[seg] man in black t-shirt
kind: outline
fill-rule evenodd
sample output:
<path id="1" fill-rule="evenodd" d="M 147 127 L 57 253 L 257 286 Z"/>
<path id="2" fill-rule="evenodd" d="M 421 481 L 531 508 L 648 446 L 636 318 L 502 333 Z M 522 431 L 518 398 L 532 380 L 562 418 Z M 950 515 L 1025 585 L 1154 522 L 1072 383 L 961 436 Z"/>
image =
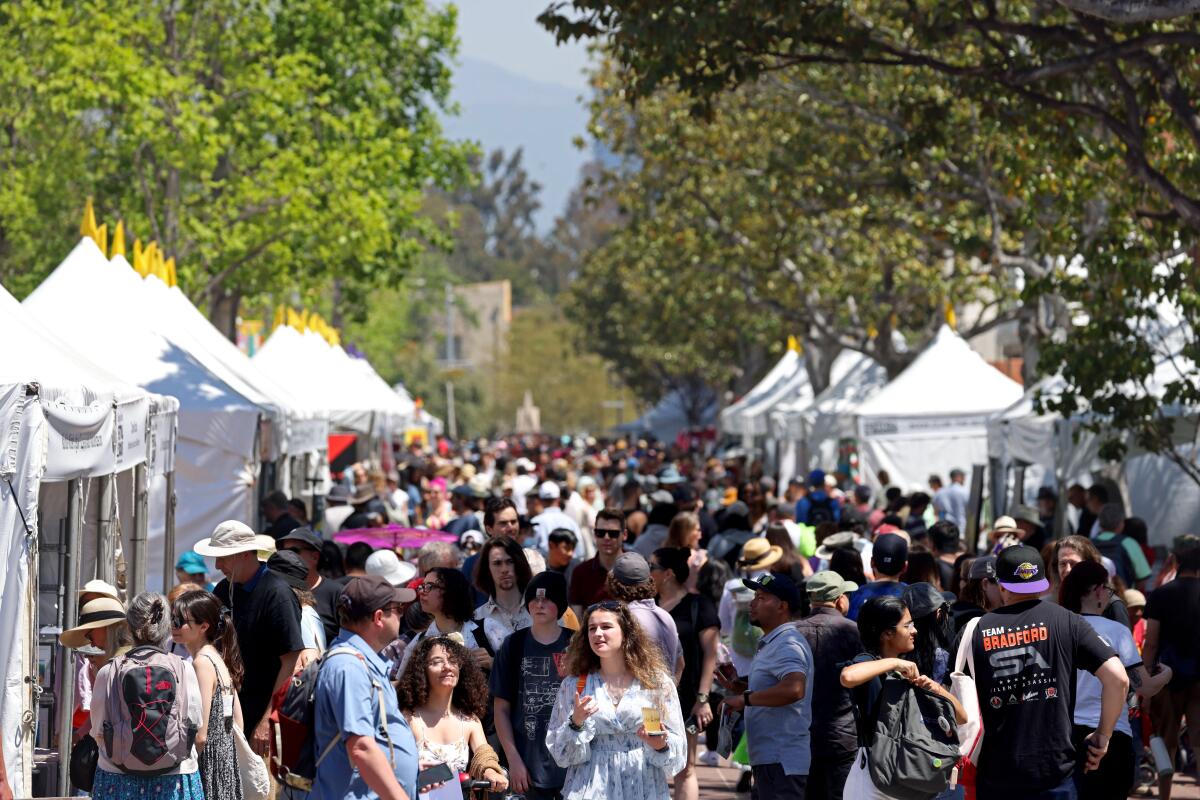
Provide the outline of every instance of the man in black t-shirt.
<path id="1" fill-rule="evenodd" d="M 573 633 L 559 626 L 558 620 L 567 609 L 567 583 L 561 574 L 547 571 L 534 576 L 526 588 L 523 601 L 532 619 L 532 627 L 520 630 L 509 636 L 497 652 L 490 677 L 490 691 L 494 699 L 494 715 L 497 734 L 507 757 L 511 789 L 531 800 L 548 800 L 559 797 L 565 781 L 565 770 L 553 760 L 545 744 L 550 718 L 563 677 L 561 664 Z"/>
<path id="2" fill-rule="evenodd" d="M 316 602 L 316 609 L 322 621 L 326 642 L 332 642 L 337 636 L 340 628 L 337 609 L 338 598 L 345 585 L 345 580 L 327 578 L 322 576 L 317 569 L 323 541 L 310 527 L 299 527 L 288 532 L 278 539 L 277 546 L 279 550 L 290 550 L 298 555 L 310 569 L 306 580 L 309 590 L 313 595 Z"/>
<path id="3" fill-rule="evenodd" d="M 239 521 L 226 521 L 217 526 L 212 536 L 197 543 L 194 549 L 202 555 L 216 557 L 216 565 L 227 577 L 230 608 L 244 667 L 244 675 L 239 694 L 247 736 L 256 752 L 267 756 L 269 743 L 267 714 L 273 693 L 291 678 L 303 645 L 300 623 L 301 610 L 290 585 L 257 560 L 257 544 L 253 530 Z"/>
<path id="4" fill-rule="evenodd" d="M 1084 758 L 1078 756 L 1072 743 L 1072 723 L 1077 669 L 1093 672 L 1102 684 L 1101 723 L 1088 738 L 1088 752 L 1078 769 L 1095 769 L 1107 751 L 1109 739 L 1125 702 L 1128 680 L 1120 659 L 1081 616 L 1037 597 L 1049 590 L 1045 566 L 1037 550 L 1020 544 L 1004 550 L 998 555 L 995 568 L 1004 605 L 980 618 L 972 639 L 975 680 L 985 733 L 977 776 L 978 800 L 1022 799 L 1073 800 L 1076 796 L 1071 775 Z"/>

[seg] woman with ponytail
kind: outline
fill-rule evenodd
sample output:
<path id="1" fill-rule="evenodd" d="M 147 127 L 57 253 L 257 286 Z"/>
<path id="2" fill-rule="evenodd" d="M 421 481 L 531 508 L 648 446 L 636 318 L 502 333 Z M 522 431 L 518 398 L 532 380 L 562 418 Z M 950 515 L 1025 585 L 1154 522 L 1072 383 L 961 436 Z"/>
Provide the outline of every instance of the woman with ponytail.
<path id="1" fill-rule="evenodd" d="M 195 742 L 199 755 L 199 771 L 206 800 L 243 800 L 242 788 L 236 755 L 233 726 L 244 727 L 237 693 L 243 678 L 243 666 L 233 624 L 228 611 L 212 593 L 201 590 L 187 592 L 179 596 L 173 604 L 171 622 L 173 639 L 186 647 L 191 656 L 200 687 L 202 720 Z"/>

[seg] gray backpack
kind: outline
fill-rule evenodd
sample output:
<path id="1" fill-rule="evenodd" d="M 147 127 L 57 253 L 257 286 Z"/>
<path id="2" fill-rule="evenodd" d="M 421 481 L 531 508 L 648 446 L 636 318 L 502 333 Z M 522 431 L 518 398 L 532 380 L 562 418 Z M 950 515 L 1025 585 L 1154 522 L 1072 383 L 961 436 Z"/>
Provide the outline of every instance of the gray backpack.
<path id="1" fill-rule="evenodd" d="M 944 698 L 915 686 L 901 678 L 887 678 L 883 682 L 870 742 L 868 765 L 872 781 L 879 790 L 895 800 L 927 800 L 947 789 L 952 772 L 961 756 L 952 704 Z"/>
<path id="2" fill-rule="evenodd" d="M 139 646 L 112 661 L 102 729 L 106 755 L 113 765 L 127 773 L 152 776 L 170 772 L 191 755 L 198 728 L 189 719 L 189 700 L 183 679 L 186 664 L 179 657 L 152 646 Z"/>

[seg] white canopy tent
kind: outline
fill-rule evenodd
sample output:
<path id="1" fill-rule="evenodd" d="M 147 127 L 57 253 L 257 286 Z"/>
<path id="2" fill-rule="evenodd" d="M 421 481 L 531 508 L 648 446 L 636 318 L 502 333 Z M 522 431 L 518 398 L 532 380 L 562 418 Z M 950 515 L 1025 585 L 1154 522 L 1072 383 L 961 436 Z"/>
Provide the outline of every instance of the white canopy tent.
<path id="1" fill-rule="evenodd" d="M 259 420 L 268 410 L 233 389 L 188 352 L 155 332 L 147 321 L 152 312 L 142 307 L 141 294 L 125 282 L 114 280 L 111 266 L 94 242 L 86 237 L 22 305 L 35 317 L 61 334 L 81 355 L 134 385 L 179 399 L 178 430 L 174 467 L 178 503 L 176 533 L 178 550 L 188 549 L 226 519 L 253 520 L 254 510 L 254 486 L 259 455 Z M 148 580 L 151 586 L 161 581 L 166 488 L 162 477 L 152 480 Z"/>
<path id="2" fill-rule="evenodd" d="M 870 357 L 856 351 L 845 350 L 838 355 L 830 369 L 830 385 L 815 398 L 799 398 L 795 401 L 780 404 L 770 415 L 772 431 L 780 442 L 780 482 L 784 485 L 794 477 L 817 467 L 831 468 L 837 461 L 837 448 L 839 439 L 857 437 L 856 414 L 858 406 L 887 383 L 887 371 Z"/>
<path id="3" fill-rule="evenodd" d="M 98 478 L 111 489 L 119 479 L 132 484 L 131 468 L 145 463 L 151 471 L 168 463 L 174 448 L 175 415 L 178 406 L 174 398 L 153 395 L 117 377 L 76 353 L 0 286 L 0 316 L 15 346 L 0 357 L 0 551 L 8 568 L 0 573 L 0 605 L 12 612 L 0 617 L 0 729 L 3 733 L 3 754 L 15 796 L 30 796 L 34 730 L 26 721 L 37 717 L 36 700 L 26 677 L 41 674 L 39 664 L 38 629 L 72 623 L 76 611 L 73 592 L 68 588 L 61 606 L 55 593 L 42 593 L 39 585 L 74 584 L 76 576 L 91 577 L 115 569 L 110 552 L 100 564 L 99 547 L 119 551 L 115 539 L 130 539 L 138 524 L 125 525 L 126 537 L 105 524 L 105 546 L 94 535 L 112 508 L 102 511 L 101 496 L 116 497 L 102 489 L 88 496 L 86 479 Z M 32 559 L 43 533 L 49 533 L 64 551 L 63 561 L 48 553 L 39 562 Z M 73 657 L 67 654 L 52 667 L 56 685 L 70 687 Z M 60 521 L 67 517 L 67 496 L 74 489 L 76 499 L 74 525 Z M 129 559 L 149 557 L 140 542 L 132 539 Z M 69 722 L 70 706 L 59 707 L 55 728 Z M 147 524 L 145 507 L 140 508 L 141 525 Z M 133 501 L 122 509 L 129 519 Z M 124 495 L 136 501 L 131 490 Z"/>
<path id="4" fill-rule="evenodd" d="M 1040 486 L 1053 486 L 1060 495 L 1072 483 L 1090 484 L 1098 474 L 1106 473 L 1125 483 L 1131 514 L 1146 520 L 1151 545 L 1169 545 L 1175 536 L 1200 530 L 1200 496 L 1193 481 L 1168 457 L 1144 451 L 1131 443 L 1129 453 L 1118 466 L 1100 459 L 1099 452 L 1104 435 L 1084 427 L 1090 418 L 1086 415 L 1065 418 L 1055 413 L 1037 413 L 1037 396 L 1052 397 L 1064 388 L 1064 380 L 1057 376 L 1041 380 L 1012 405 L 995 415 L 988 423 L 988 454 L 999 477 L 1006 481 L 992 491 L 1007 487 L 1010 468 L 1024 467 L 1023 496 L 1012 502 L 1032 503 Z M 1168 384 L 1177 380 L 1196 380 L 1194 366 L 1187 358 L 1174 357 L 1162 360 L 1148 386 L 1127 388 L 1132 392 L 1147 392 L 1160 398 Z M 1195 457 L 1196 413 L 1169 407 L 1164 411 L 1177 420 L 1175 432 L 1178 452 L 1185 457 Z"/>
<path id="5" fill-rule="evenodd" d="M 753 388 L 735 402 L 719 412 L 718 419 L 718 426 L 723 433 L 743 436 L 744 440 L 750 438 L 751 434 L 747 434 L 748 423 L 745 415 L 747 410 L 778 389 L 783 382 L 795 375 L 796 371 L 804 368 L 803 361 L 796 347 L 789 347 L 783 356 Z"/>
<path id="6" fill-rule="evenodd" d="M 1019 400 L 1023 387 L 990 365 L 948 326 L 943 326 L 925 350 L 897 377 L 858 406 L 857 417 L 861 468 L 869 484 L 879 489 L 878 473 L 886 469 L 894 485 L 906 486 L 923 485 L 929 473 L 947 473 L 955 467 L 969 471 L 972 465 L 987 463 L 987 423 L 990 417 Z"/>

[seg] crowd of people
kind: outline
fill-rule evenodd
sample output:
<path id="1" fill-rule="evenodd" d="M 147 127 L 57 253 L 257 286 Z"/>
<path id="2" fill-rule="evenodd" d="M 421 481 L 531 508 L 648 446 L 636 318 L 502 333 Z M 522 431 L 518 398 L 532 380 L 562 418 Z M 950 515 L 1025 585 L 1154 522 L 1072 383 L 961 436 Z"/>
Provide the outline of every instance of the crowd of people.
<path id="1" fill-rule="evenodd" d="M 98 798 L 250 800 L 251 771 L 268 764 L 276 797 L 443 799 L 476 789 L 543 799 L 697 800 L 697 765 L 730 761 L 744 768 L 738 788 L 760 798 L 1125 798 L 1132 789 L 1150 737 L 1158 735 L 1173 760 L 1183 720 L 1200 702 L 1200 539 L 1182 536 L 1157 566 L 1143 521 L 1128 516 L 1099 486 L 1067 492 L 1076 534 L 1054 538 L 1058 497 L 1049 489 L 995 521 L 979 543 L 963 541 L 969 498 L 962 470 L 911 493 L 885 483 L 881 493 L 822 470 L 781 486 L 743 461 L 726 462 L 641 443 L 505 443 L 440 454 L 411 450 L 403 467 L 388 473 L 352 466 L 320 512 L 277 492 L 264 499 L 261 534 L 242 521 L 226 521 L 177 561 L 178 585 L 167 595 L 127 594 L 96 580 L 79 591 L 80 621 L 61 640 L 79 653 L 74 722 L 78 749 L 98 751 L 92 771 L 75 782 Z M 416 551 L 334 542 L 333 534 L 391 521 L 439 532 Z M 1159 793 L 1169 799 L 1172 777 L 1163 770 Z"/>

